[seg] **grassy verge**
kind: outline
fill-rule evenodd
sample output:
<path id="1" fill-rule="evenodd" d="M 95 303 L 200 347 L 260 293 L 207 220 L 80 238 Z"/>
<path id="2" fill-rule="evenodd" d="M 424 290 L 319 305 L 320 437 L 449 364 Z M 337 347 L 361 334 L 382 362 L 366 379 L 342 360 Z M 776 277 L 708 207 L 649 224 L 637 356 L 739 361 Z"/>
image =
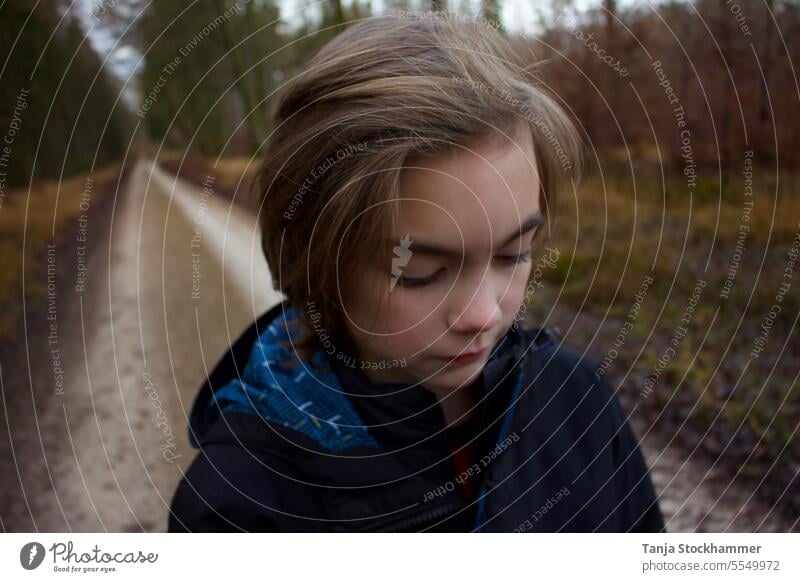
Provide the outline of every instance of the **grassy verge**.
<path id="1" fill-rule="evenodd" d="M 30 189 L 11 190 L 0 208 L 0 254 L 2 266 L 0 270 L 0 303 L 5 307 L 0 313 L 0 338 L 11 339 L 19 330 L 23 303 L 40 302 L 47 290 L 46 268 L 49 243 L 58 246 L 60 255 L 66 252 L 74 256 L 75 261 L 60 261 L 56 266 L 60 282 L 77 274 L 77 247 L 83 244 L 88 255 L 101 227 L 106 228 L 120 172 L 120 165 L 100 169 L 89 175 L 74 177 L 61 182 L 45 181 L 34 183 Z"/>

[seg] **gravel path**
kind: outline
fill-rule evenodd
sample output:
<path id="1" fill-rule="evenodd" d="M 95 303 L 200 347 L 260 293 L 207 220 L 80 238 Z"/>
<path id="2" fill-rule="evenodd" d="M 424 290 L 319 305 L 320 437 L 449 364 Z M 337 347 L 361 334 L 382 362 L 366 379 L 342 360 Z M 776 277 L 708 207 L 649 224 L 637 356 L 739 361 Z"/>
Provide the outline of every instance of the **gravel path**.
<path id="1" fill-rule="evenodd" d="M 60 335 L 73 341 L 64 357 L 67 371 L 64 393 L 56 404 L 46 408 L 27 439 L 42 442 L 39 458 L 33 457 L 21 471 L 28 504 L 18 502 L 4 517 L 4 528 L 13 531 L 165 531 L 169 501 L 182 474 L 197 452 L 188 445 L 185 418 L 206 372 L 250 321 L 281 298 L 271 290 L 269 275 L 261 255 L 254 216 L 176 178 L 141 160 L 130 177 L 125 195 L 118 198 L 110 243 L 91 262 L 89 280 L 91 291 L 77 297 L 72 316 L 61 324 Z"/>

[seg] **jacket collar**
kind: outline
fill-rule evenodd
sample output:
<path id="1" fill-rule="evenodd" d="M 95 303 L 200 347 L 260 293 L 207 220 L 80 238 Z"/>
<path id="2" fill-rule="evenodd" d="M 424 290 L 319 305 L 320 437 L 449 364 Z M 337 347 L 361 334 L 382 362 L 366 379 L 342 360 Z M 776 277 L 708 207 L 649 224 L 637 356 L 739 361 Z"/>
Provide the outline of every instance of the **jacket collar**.
<path id="1" fill-rule="evenodd" d="M 445 419 L 435 394 L 420 384 L 396 383 L 372 383 L 360 367 L 354 367 L 335 357 L 328 356 L 327 361 L 329 366 L 340 380 L 345 392 L 372 434 L 389 448 L 398 448 L 423 444 L 432 439 L 444 442 Z M 478 407 L 472 414 L 480 415 L 490 402 L 504 404 L 503 409 L 510 408 L 508 386 L 515 381 L 519 373 L 518 363 L 524 352 L 524 334 L 514 326 L 494 346 L 479 378 L 480 394 Z"/>
<path id="2" fill-rule="evenodd" d="M 349 366 L 319 349 L 311 359 L 321 366 L 322 372 L 341 392 L 325 390 L 336 398 L 329 403 L 333 408 L 344 408 L 356 424 L 363 423 L 357 436 L 369 446 L 372 435 L 384 447 L 394 449 L 423 444 L 423 448 L 431 448 L 429 438 L 441 445 L 444 441 L 444 416 L 434 394 L 420 385 L 388 383 L 373 384 L 360 369 Z M 190 420 L 189 435 L 191 444 L 196 448 L 208 433 L 220 410 L 217 406 L 220 394 L 237 395 L 239 411 L 264 416 L 256 406 L 258 399 L 253 389 L 263 388 L 247 382 L 249 371 L 257 368 L 255 360 L 263 356 L 264 338 L 285 325 L 280 319 L 291 316 L 292 307 L 285 301 L 270 309 L 248 328 L 219 362 L 202 387 L 194 403 Z M 527 344 L 542 344 L 553 338 L 542 330 L 525 330 L 513 325 L 495 345 L 481 375 L 481 405 L 475 413 L 485 415 L 488 404 L 493 404 L 488 414 L 495 415 L 500 410 L 506 417 L 513 410 L 512 389 L 508 386 L 516 382 L 521 371 L 520 360 L 527 357 Z M 330 433 L 329 427 L 322 423 L 316 432 Z M 341 427 L 333 426 L 337 434 L 330 436 L 334 443 Z M 262 433 L 264 439 L 269 439 L 270 431 L 265 428 Z M 268 395 L 274 394 L 273 385 L 264 391 Z M 283 406 L 294 414 L 296 406 Z"/>

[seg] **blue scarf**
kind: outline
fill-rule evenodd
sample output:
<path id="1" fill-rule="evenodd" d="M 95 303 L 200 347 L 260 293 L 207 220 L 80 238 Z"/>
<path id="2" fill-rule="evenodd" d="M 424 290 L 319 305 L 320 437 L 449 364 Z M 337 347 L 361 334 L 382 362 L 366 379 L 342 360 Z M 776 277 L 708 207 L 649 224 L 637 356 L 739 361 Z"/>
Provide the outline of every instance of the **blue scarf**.
<path id="1" fill-rule="evenodd" d="M 231 381 L 215 392 L 205 411 L 206 421 L 210 425 L 217 415 L 234 412 L 258 415 L 271 422 L 301 432 L 328 449 L 335 451 L 359 445 L 377 448 L 382 448 L 369 432 L 344 392 L 337 376 L 331 369 L 322 350 L 315 351 L 311 360 L 314 367 L 300 361 L 289 341 L 296 336 L 288 332 L 297 328 L 297 312 L 291 307 L 282 311 L 254 343 L 242 376 Z"/>

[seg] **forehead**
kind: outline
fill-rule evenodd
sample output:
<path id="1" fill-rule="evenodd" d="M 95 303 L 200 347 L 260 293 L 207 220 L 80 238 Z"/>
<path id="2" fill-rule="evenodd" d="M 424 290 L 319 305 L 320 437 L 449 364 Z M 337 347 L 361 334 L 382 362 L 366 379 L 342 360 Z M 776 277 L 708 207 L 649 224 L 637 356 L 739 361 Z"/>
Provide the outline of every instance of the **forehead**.
<path id="1" fill-rule="evenodd" d="M 491 248 L 517 229 L 525 218 L 539 211 L 539 180 L 532 137 L 526 127 L 520 127 L 515 135 L 496 135 L 465 147 L 420 161 L 410 161 L 402 170 L 400 180 L 400 199 L 398 208 L 397 237 L 409 233 L 424 236 L 426 241 L 437 241 L 458 247 L 463 243 L 466 250 Z"/>

